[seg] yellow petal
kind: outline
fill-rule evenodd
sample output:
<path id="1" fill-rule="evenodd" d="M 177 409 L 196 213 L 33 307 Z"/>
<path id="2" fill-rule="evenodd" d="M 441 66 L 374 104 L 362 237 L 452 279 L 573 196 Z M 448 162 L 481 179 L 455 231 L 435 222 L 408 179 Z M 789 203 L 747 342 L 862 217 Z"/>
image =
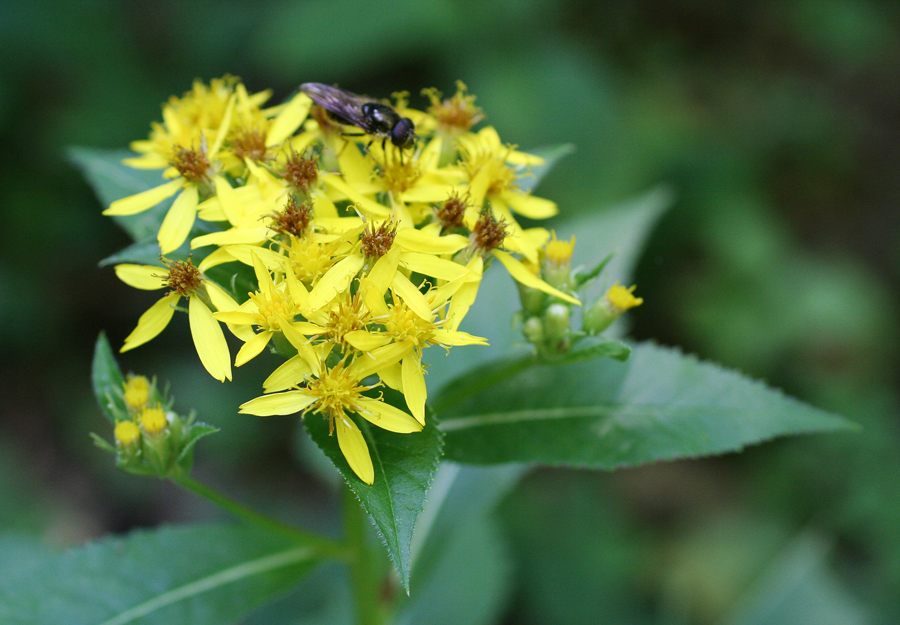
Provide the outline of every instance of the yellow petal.
<path id="1" fill-rule="evenodd" d="M 389 431 L 400 433 L 409 433 L 421 431 L 423 425 L 410 415 L 397 408 L 378 400 L 367 398 L 360 398 L 357 402 L 362 409 L 358 414 L 375 425 Z"/>
<path id="2" fill-rule="evenodd" d="M 403 201 L 409 203 L 420 202 L 422 203 L 433 204 L 441 202 L 446 199 L 453 188 L 453 185 L 445 183 L 443 184 L 418 184 L 403 192 L 402 197 Z"/>
<path id="3" fill-rule="evenodd" d="M 487 167 L 482 167 L 471 181 L 468 192 L 471 200 L 467 203 L 466 217 L 473 220 L 477 219 L 478 213 L 484 202 L 486 194 L 491 182 L 491 168 Z"/>
<path id="4" fill-rule="evenodd" d="M 228 254 L 235 259 L 249 266 L 253 266 L 252 256 L 257 256 L 268 270 L 275 270 L 281 268 L 284 262 L 284 256 L 270 249 L 262 247 L 250 245 L 232 245 L 227 248 Z"/>
<path id="5" fill-rule="evenodd" d="M 488 345 L 487 339 L 469 334 L 464 332 L 456 331 L 452 331 L 442 328 L 438 328 L 433 331 L 433 336 L 436 342 L 442 345 L 458 346 L 467 345 Z"/>
<path id="6" fill-rule="evenodd" d="M 198 217 L 206 221 L 227 221 L 227 217 L 222 209 L 221 203 L 218 197 L 213 196 L 205 200 L 198 205 Z"/>
<path id="7" fill-rule="evenodd" d="M 434 315 L 430 306 L 424 295 L 419 290 L 404 274 L 397 272 L 391 284 L 391 290 L 400 297 L 413 312 L 426 321 L 431 321 Z"/>
<path id="8" fill-rule="evenodd" d="M 188 236 L 196 218 L 196 211 L 198 203 L 198 191 L 196 186 L 191 185 L 185 188 L 170 208 L 160 227 L 158 238 L 163 255 L 167 254 L 179 248 Z"/>
<path id="9" fill-rule="evenodd" d="M 183 179 L 177 179 L 151 189 L 142 192 L 113 202 L 102 214 L 107 216 L 116 215 L 120 216 L 137 214 L 157 205 L 162 201 L 172 196 L 185 186 L 185 182 Z"/>
<path id="10" fill-rule="evenodd" d="M 232 228 L 228 230 L 206 234 L 194 238 L 191 242 L 191 248 L 195 249 L 209 245 L 223 246 L 234 245 L 246 245 L 257 246 L 267 241 L 270 230 L 265 226 L 261 226 L 254 228 Z"/>
<path id="11" fill-rule="evenodd" d="M 144 169 L 148 170 L 159 169 L 164 169 L 168 167 L 169 163 L 162 155 L 150 153 L 139 157 L 127 158 L 122 160 L 123 164 L 136 169 Z M 136 144 L 139 145 L 144 142 L 134 141 L 131 145 L 132 149 Z"/>
<path id="12" fill-rule="evenodd" d="M 221 248 L 212 252 L 201 261 L 197 268 L 200 272 L 205 272 L 212 267 L 225 263 L 237 261 L 237 259 L 229 253 L 228 248 Z"/>
<path id="13" fill-rule="evenodd" d="M 361 254 L 353 254 L 340 261 L 328 270 L 311 291 L 307 305 L 310 310 L 317 310 L 329 302 L 338 294 L 347 291 L 352 280 L 363 266 L 365 261 Z"/>
<path id="14" fill-rule="evenodd" d="M 312 197 L 313 205 L 313 209 L 317 225 L 319 220 L 330 219 L 340 219 L 337 210 L 333 201 L 320 192 L 315 192 Z M 331 231 L 326 224 L 326 228 L 330 233 Z"/>
<path id="15" fill-rule="evenodd" d="M 576 305 L 581 305 L 581 302 L 572 296 L 562 292 L 549 285 L 534 274 L 517 259 L 499 249 L 493 252 L 494 256 L 504 265 L 514 279 L 524 285 L 554 296 Z"/>
<path id="16" fill-rule="evenodd" d="M 250 255 L 259 290 L 261 292 L 271 296 L 275 293 L 275 286 L 269 271 L 257 254 L 253 251 Z"/>
<path id="17" fill-rule="evenodd" d="M 239 367 L 256 357 L 268 344 L 273 334 L 271 331 L 263 331 L 255 335 L 241 347 L 235 359 L 235 367 Z"/>
<path id="18" fill-rule="evenodd" d="M 212 304 L 218 312 L 212 315 L 218 319 L 217 315 L 222 312 L 232 312 L 238 310 L 239 306 L 231 297 L 231 296 L 217 285 L 208 280 L 204 282 L 206 290 Z M 246 324 L 233 324 L 226 321 L 226 325 L 233 334 L 245 342 L 250 340 L 256 335 L 251 327 L 252 321 Z"/>
<path id="19" fill-rule="evenodd" d="M 430 171 L 438 168 L 439 162 L 443 147 L 443 137 L 439 136 L 435 136 L 425 147 L 419 156 L 418 163 L 419 167 L 424 171 Z"/>
<path id="20" fill-rule="evenodd" d="M 550 239 L 550 233 L 547 229 L 538 227 L 539 228 L 530 228 L 523 231 L 525 235 L 536 248 L 544 248 Z"/>
<path id="21" fill-rule="evenodd" d="M 216 132 L 216 138 L 208 153 L 210 159 L 215 158 L 222 145 L 230 127 L 235 106 L 236 98 L 233 94 L 229 99 L 219 127 Z"/>
<path id="22" fill-rule="evenodd" d="M 312 372 L 311 368 L 304 358 L 303 359 L 299 354 L 289 359 L 273 371 L 263 383 L 263 387 L 266 393 L 271 393 L 288 389 L 300 383 L 306 376 Z"/>
<path id="23" fill-rule="evenodd" d="M 401 363 L 395 363 L 395 364 L 379 370 L 378 375 L 381 380 L 389 387 L 402 392 L 402 388 Z"/>
<path id="24" fill-rule="evenodd" d="M 354 376 L 361 380 L 377 372 L 381 369 L 399 362 L 402 358 L 414 349 L 414 345 L 409 341 L 403 341 L 398 343 L 392 343 L 383 347 L 380 347 L 357 358 L 351 366 Z"/>
<path id="25" fill-rule="evenodd" d="M 121 350 L 123 352 L 130 350 L 147 342 L 157 336 L 168 324 L 174 313 L 173 306 L 177 303 L 181 296 L 176 293 L 172 293 L 159 300 L 139 318 L 138 324 L 131 334 L 127 337 Z"/>
<path id="26" fill-rule="evenodd" d="M 400 259 L 401 264 L 406 268 L 424 275 L 448 281 L 456 279 L 468 273 L 467 268 L 460 264 L 452 261 L 440 258 L 432 254 L 426 254 L 411 252 L 407 252 L 402 255 Z"/>
<path id="27" fill-rule="evenodd" d="M 405 228 L 398 231 L 395 240 L 404 250 L 411 252 L 418 252 L 428 254 L 452 254 L 468 246 L 468 238 L 461 235 L 434 236 L 415 228 Z"/>
<path id="28" fill-rule="evenodd" d="M 492 205 L 492 209 L 496 217 L 503 220 L 506 224 L 506 228 L 507 236 L 504 240 L 506 249 L 520 253 L 529 261 L 536 264 L 538 261 L 538 253 L 537 248 L 532 242 L 530 238 L 526 236 L 524 231 L 515 219 L 506 204 L 500 198 L 496 198 Z"/>
<path id="29" fill-rule="evenodd" d="M 372 167 L 372 162 L 365 157 L 356 145 L 346 145 L 339 153 L 338 158 L 340 170 L 344 181 L 355 189 L 364 189 L 370 186 Z"/>
<path id="30" fill-rule="evenodd" d="M 387 315 L 389 311 L 384 299 L 384 292 L 379 285 L 375 284 L 367 275 L 360 279 L 359 290 L 363 295 L 365 306 L 376 317 L 381 317 Z"/>
<path id="31" fill-rule="evenodd" d="M 338 176 L 334 175 L 327 175 L 322 177 L 322 181 L 330 188 L 342 195 L 358 206 L 362 211 L 373 215 L 385 217 L 392 215 L 391 209 L 376 202 L 364 196 Z"/>
<path id="32" fill-rule="evenodd" d="M 399 264 L 401 249 L 397 246 L 393 246 L 390 250 L 376 261 L 374 265 L 367 275 L 375 289 L 371 294 L 382 298 L 397 272 L 397 268 Z"/>
<path id="33" fill-rule="evenodd" d="M 264 395 L 244 403 L 240 407 L 239 412 L 243 414 L 252 414 L 258 416 L 289 415 L 302 411 L 317 400 L 318 398 L 301 391 L 296 390 Z"/>
<path id="34" fill-rule="evenodd" d="M 335 425 L 339 446 L 350 467 L 363 482 L 370 485 L 374 483 L 374 470 L 366 442 L 358 427 L 347 416 L 340 416 L 335 419 Z"/>
<path id="35" fill-rule="evenodd" d="M 217 320 L 226 323 L 238 325 L 250 326 L 258 324 L 257 316 L 253 313 L 245 310 L 232 310 L 213 313 L 213 317 Z"/>
<path id="36" fill-rule="evenodd" d="M 480 278 L 483 273 L 483 261 L 481 256 L 475 256 L 470 261 L 467 266 L 472 275 L 476 276 L 479 279 L 466 280 L 456 291 L 453 295 L 448 308 L 445 327 L 451 330 L 457 330 L 472 304 L 474 303 L 480 284 Z"/>
<path id="37" fill-rule="evenodd" d="M 518 192 L 506 192 L 502 196 L 508 205 L 516 212 L 531 219 L 546 219 L 555 216 L 558 212 L 558 208 L 556 203 L 546 199 L 533 196 L 529 194 Z"/>
<path id="38" fill-rule="evenodd" d="M 218 311 L 230 311 L 235 310 L 240 306 L 231 296 L 215 283 L 205 280 L 204 285 L 211 302 Z"/>
<path id="39" fill-rule="evenodd" d="M 296 131 L 307 116 L 313 101 L 305 94 L 301 92 L 294 96 L 273 121 L 267 134 L 266 143 L 267 147 L 275 146 L 280 144 Z"/>
<path id="40" fill-rule="evenodd" d="M 401 373 L 403 393 L 406 399 L 407 405 L 415 419 L 423 426 L 425 425 L 425 405 L 427 393 L 423 370 L 417 353 L 413 352 L 401 360 Z"/>
<path id="41" fill-rule="evenodd" d="M 371 351 L 387 344 L 392 340 L 388 336 L 373 334 L 364 330 L 355 330 L 344 335 L 344 340 L 357 350 L 365 352 Z"/>
<path id="42" fill-rule="evenodd" d="M 221 176 L 216 176 L 214 180 L 216 195 L 218 198 L 223 212 L 227 220 L 234 225 L 238 224 L 242 219 L 244 211 L 240 200 L 234 188 Z"/>
<path id="43" fill-rule="evenodd" d="M 189 318 L 191 331 L 194 343 L 201 361 L 208 372 L 216 379 L 223 382 L 232 378 L 231 370 L 230 353 L 221 327 L 218 322 L 214 319 L 210 310 L 198 297 L 190 297 L 189 308 Z"/>
<path id="44" fill-rule="evenodd" d="M 165 287 L 164 278 L 168 272 L 165 268 L 156 266 L 129 264 L 115 265 L 114 270 L 118 278 L 128 285 L 141 290 L 157 290 Z"/>

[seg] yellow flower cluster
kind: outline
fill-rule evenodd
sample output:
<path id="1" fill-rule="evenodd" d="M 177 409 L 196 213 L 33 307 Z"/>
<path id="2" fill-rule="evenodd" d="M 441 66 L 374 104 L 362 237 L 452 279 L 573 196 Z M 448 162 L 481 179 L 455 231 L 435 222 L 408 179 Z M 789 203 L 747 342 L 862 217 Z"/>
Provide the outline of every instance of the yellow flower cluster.
<path id="1" fill-rule="evenodd" d="M 521 284 L 574 303 L 579 301 L 538 278 L 539 251 L 550 236 L 544 228 L 522 229 L 513 214 L 539 220 L 557 214 L 556 204 L 520 190 L 516 181 L 543 160 L 502 143 L 494 128 L 470 129 L 483 116 L 460 82 L 458 94 L 444 101 L 434 89 L 426 92 L 432 103 L 428 111 L 413 110 L 399 97 L 395 110 L 415 123 L 416 146 L 406 150 L 347 125 L 348 119 L 327 113 L 301 91 L 281 105 L 265 108 L 270 92 L 250 93 L 237 78 L 226 77 L 195 88 L 163 105 L 163 122 L 153 125 L 149 139 L 131 144 L 139 156 L 125 162 L 135 168 L 164 169 L 162 185 L 111 204 L 105 215 L 134 215 L 175 196 L 157 234 L 161 252 L 183 260 L 163 260 L 165 267 L 127 264 L 116 266 L 117 276 L 135 288 L 170 290 L 142 316 L 122 350 L 142 345 L 164 330 L 182 297 L 187 297 L 190 328 L 201 362 L 216 380 L 232 379 L 232 360 L 221 324 L 243 342 L 233 366 L 245 364 L 271 344 L 278 352 L 294 354 L 263 383 L 265 394 L 242 405 L 241 412 L 263 416 L 313 412 L 325 415 L 351 468 L 364 482 L 373 483 L 374 473 L 365 437 L 353 415 L 392 432 L 415 432 L 424 428 L 426 393 L 422 352 L 426 347 L 486 344 L 485 340 L 458 330 L 476 297 L 486 260 L 496 257 Z M 381 384 L 402 392 L 408 412 L 384 402 L 373 389 Z M 255 290 L 239 292 L 238 274 L 253 275 Z"/>

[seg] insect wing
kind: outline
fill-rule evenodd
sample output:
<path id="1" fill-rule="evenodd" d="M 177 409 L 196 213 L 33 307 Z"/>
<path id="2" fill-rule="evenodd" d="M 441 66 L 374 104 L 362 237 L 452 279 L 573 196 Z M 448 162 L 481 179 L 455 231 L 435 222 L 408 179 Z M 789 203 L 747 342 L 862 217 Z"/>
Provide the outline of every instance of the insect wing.
<path id="1" fill-rule="evenodd" d="M 363 105 L 372 101 L 344 90 L 319 83 L 303 83 L 299 89 L 309 96 L 313 102 L 326 110 L 341 122 L 368 130 L 369 121 L 363 112 Z"/>

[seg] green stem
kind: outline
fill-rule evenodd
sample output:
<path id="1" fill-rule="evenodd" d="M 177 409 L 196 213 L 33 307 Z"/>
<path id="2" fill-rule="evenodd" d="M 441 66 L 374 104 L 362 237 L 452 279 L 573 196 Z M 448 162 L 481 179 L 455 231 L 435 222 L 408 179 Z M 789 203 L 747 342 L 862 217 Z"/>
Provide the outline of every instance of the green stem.
<path id="1" fill-rule="evenodd" d="M 358 625 L 383 625 L 385 614 L 380 604 L 381 578 L 366 535 L 367 521 L 359 502 L 348 486 L 343 487 L 343 515 L 346 543 L 351 552 L 349 562 L 352 589 Z"/>
<path id="2" fill-rule="evenodd" d="M 321 555 L 335 557 L 343 557 L 347 554 L 345 548 L 338 543 L 323 536 L 294 527 L 252 509 L 205 484 L 197 481 L 187 476 L 169 478 L 180 486 L 208 500 L 226 511 L 247 522 L 269 532 L 283 536 L 293 541 L 308 545 L 316 549 Z"/>

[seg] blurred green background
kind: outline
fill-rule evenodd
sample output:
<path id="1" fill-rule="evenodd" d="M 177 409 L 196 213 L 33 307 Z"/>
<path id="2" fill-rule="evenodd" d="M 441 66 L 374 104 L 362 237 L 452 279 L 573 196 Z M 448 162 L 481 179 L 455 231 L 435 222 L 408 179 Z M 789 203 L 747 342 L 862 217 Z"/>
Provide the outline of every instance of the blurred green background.
<path id="1" fill-rule="evenodd" d="M 548 470 L 531 475 L 501 506 L 513 580 L 503 623 L 900 623 L 900 454 L 898 420 L 897 290 L 900 262 L 900 4 L 858 0 L 796 0 L 716 3 L 654 0 L 396 1 L 143 2 L 103 0 L 69 3 L 40 0 L 0 3 L 0 340 L 2 353 L 0 445 L 0 528 L 40 534 L 53 544 L 68 545 L 129 528 L 205 518 L 213 511 L 165 484 L 121 475 L 87 437 L 90 430 L 109 436 L 89 388 L 91 346 L 102 328 L 118 346 L 154 298 L 120 284 L 98 261 L 127 244 L 67 157 L 67 146 L 118 148 L 145 136 L 166 97 L 187 91 L 193 79 L 239 74 L 253 91 L 274 88 L 276 102 L 307 80 L 330 83 L 378 97 L 409 89 L 413 106 L 425 106 L 418 90 L 432 85 L 452 94 L 455 79 L 463 79 L 503 138 L 525 149 L 568 142 L 578 147 L 544 180 L 538 194 L 556 200 L 564 214 L 603 210 L 663 183 L 677 199 L 656 230 L 635 278 L 646 304 L 633 313 L 633 332 L 737 369 L 865 425 L 860 434 L 781 440 L 722 458 L 663 464 L 613 474 Z M 199 476 L 274 512 L 329 525 L 329 491 L 298 465 L 291 420 L 261 422 L 236 415 L 235 405 L 257 393 L 268 362 L 258 360 L 239 372 L 238 383 L 222 386 L 204 373 L 190 347 L 186 324 L 174 324 L 158 340 L 122 358 L 124 368 L 171 380 L 177 404 L 224 429 L 198 447 Z"/>

